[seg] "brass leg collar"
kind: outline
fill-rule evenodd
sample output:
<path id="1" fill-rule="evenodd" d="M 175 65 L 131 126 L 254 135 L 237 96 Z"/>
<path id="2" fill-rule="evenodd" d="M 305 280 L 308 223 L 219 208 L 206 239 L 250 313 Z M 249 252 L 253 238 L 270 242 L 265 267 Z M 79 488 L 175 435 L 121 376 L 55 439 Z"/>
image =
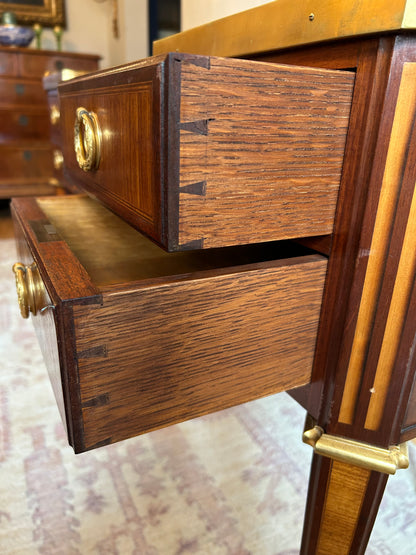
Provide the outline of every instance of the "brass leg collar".
<path id="1" fill-rule="evenodd" d="M 407 449 L 407 445 L 393 446 L 385 449 L 368 444 L 345 438 L 326 434 L 321 427 L 316 425 L 311 428 L 305 430 L 303 436 L 303 441 L 314 448 L 315 453 L 335 460 L 371 470 L 394 475 L 397 469 L 406 469 L 409 465 L 409 461 Z"/>

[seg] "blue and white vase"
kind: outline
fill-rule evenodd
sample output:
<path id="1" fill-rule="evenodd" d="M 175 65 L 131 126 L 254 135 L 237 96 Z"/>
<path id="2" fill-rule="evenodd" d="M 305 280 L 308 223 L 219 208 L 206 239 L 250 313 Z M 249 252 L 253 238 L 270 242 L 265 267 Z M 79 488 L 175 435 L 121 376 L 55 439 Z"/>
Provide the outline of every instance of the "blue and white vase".
<path id="1" fill-rule="evenodd" d="M 6 12 L 2 14 L 0 29 L 0 44 L 6 46 L 13 46 L 24 47 L 28 46 L 33 39 L 34 35 L 34 30 L 30 28 L 16 25 L 16 16 L 11 12 Z"/>

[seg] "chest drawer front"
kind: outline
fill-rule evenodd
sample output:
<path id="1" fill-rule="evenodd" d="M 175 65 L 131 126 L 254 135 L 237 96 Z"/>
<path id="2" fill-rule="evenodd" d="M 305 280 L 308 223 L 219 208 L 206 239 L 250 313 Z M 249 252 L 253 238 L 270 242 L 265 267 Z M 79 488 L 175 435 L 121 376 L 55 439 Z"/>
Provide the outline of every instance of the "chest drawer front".
<path id="1" fill-rule="evenodd" d="M 28 244 L 54 307 L 43 312 L 53 311 L 56 327 L 59 368 L 50 372 L 54 376 L 60 375 L 65 406 L 69 438 L 76 451 L 83 451 L 263 396 L 309 383 L 327 261 L 319 255 L 276 258 L 289 256 L 275 245 L 216 250 L 194 253 L 167 254 L 91 199 L 74 195 L 63 199 L 13 199 L 15 220 Z M 77 213 L 77 226 L 72 216 Z"/>
<path id="2" fill-rule="evenodd" d="M 6 145 L 0 145 L 0 157 L 2 161 L 0 169 L 0 179 L 21 178 L 23 179 L 28 178 L 34 181 L 38 178 L 52 177 L 54 173 L 53 162 L 53 150 L 51 145 L 47 144 L 40 145 L 30 144 L 26 146 L 22 145 L 18 145 L 14 146 L 12 142 Z"/>
<path id="3" fill-rule="evenodd" d="M 6 75 L 13 76 L 18 74 L 18 55 L 9 51 L 3 52 L 5 51 L 0 51 L 0 75 Z"/>
<path id="4" fill-rule="evenodd" d="M 46 106 L 47 104 L 47 96 L 40 81 L 34 81 L 18 79 L 0 78 L 0 105 L 3 106 Z"/>
<path id="5" fill-rule="evenodd" d="M 89 71 L 94 71 L 97 67 L 98 56 L 92 56 L 88 57 L 84 56 L 69 56 L 65 54 L 58 54 L 54 55 L 50 52 L 46 54 L 32 53 L 21 53 L 19 57 L 19 73 L 22 77 L 33 78 L 42 78 L 46 73 L 59 71 L 65 68 L 69 69 Z"/>
<path id="6" fill-rule="evenodd" d="M 14 141 L 19 141 L 31 139 L 49 141 L 49 115 L 47 111 L 43 110 L 32 110 L 28 107 L 22 107 L 21 110 L 0 109 L 0 118 L 1 122 L 0 133 L 0 143 Z"/>
<path id="7" fill-rule="evenodd" d="M 65 161 L 69 172 L 90 191 L 137 228 L 149 235 L 168 250 L 216 247 L 331 233 L 332 229 L 348 125 L 354 78 L 352 73 L 260 63 L 248 61 L 173 54 L 127 66 L 113 73 L 105 72 L 60 86 Z M 74 150 L 74 122 L 79 106 L 96 115 L 101 134 L 100 162 L 85 172 L 80 168 Z"/>

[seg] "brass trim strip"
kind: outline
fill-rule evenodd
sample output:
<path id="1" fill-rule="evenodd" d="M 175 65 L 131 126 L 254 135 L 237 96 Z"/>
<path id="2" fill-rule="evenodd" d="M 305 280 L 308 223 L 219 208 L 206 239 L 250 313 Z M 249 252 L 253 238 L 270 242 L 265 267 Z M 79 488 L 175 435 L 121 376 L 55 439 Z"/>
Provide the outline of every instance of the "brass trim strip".
<path id="1" fill-rule="evenodd" d="M 368 470 L 391 474 L 395 474 L 397 469 L 406 469 L 409 465 L 409 460 L 408 456 L 407 445 L 403 444 L 399 446 L 392 446 L 387 449 L 382 448 L 365 443 L 341 437 L 326 434 L 321 427 L 315 425 L 314 427 L 305 431 L 303 435 L 303 441 L 313 447 L 316 454 L 324 456 L 334 460 L 360 467 Z"/>

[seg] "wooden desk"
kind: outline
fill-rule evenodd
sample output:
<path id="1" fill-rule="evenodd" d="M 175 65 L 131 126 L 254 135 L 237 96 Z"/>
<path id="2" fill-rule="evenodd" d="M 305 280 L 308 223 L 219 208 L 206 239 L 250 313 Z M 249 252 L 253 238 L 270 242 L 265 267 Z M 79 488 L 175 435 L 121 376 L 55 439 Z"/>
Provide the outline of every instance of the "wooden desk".
<path id="1" fill-rule="evenodd" d="M 313 419 L 306 429 L 305 440 L 315 447 L 305 521 L 302 554 L 334 554 L 364 553 L 389 473 L 408 464 L 398 444 L 416 436 L 415 345 L 416 323 L 416 208 L 415 177 L 416 138 L 413 125 L 416 114 L 416 25 L 414 2 L 343 2 L 321 1 L 317 11 L 311 2 L 295 3 L 281 0 L 156 43 L 155 54 L 178 50 L 195 54 L 243 57 L 259 61 L 354 72 L 355 81 L 333 232 L 325 235 L 301 240 L 329 258 L 316 342 L 313 365 L 307 385 L 291 392 Z M 153 309 L 148 297 L 159 290 L 148 283 L 116 286 L 106 283 L 99 288 L 68 246 L 69 240 L 56 235 L 55 210 L 45 201 L 17 202 L 13 206 L 22 231 L 21 251 L 29 265 L 34 258 L 54 304 L 56 318 L 50 317 L 49 329 L 60 328 L 69 340 L 60 343 L 63 383 L 56 382 L 69 393 L 62 406 L 76 414 L 81 448 L 92 448 L 97 426 L 93 418 L 89 420 L 92 443 L 82 444 L 82 419 L 97 411 L 109 412 L 119 381 L 112 379 L 110 396 L 98 379 L 88 382 L 100 358 L 105 365 L 114 351 L 123 364 L 136 350 L 116 335 L 110 350 L 101 340 L 111 330 L 117 299 L 129 299 Z M 177 285 L 171 277 L 161 284 L 163 291 L 184 290 L 182 312 L 170 330 L 184 321 L 190 323 L 186 339 L 192 345 L 193 315 L 186 312 L 186 288 L 194 290 L 193 279 L 207 285 L 206 274 L 196 273 Z M 116 395 L 117 440 L 121 438 L 132 421 L 125 415 L 128 403 Z M 150 377 L 138 386 L 136 369 L 127 371 L 132 399 L 144 387 L 152 387 L 153 360 L 146 354 Z M 132 331 L 142 321 L 133 303 L 127 319 Z M 268 331 L 280 325 L 264 304 L 263 311 Z M 244 391 L 245 379 L 239 380 L 238 357 L 230 363 L 233 378 Z M 182 361 L 186 349 L 172 343 L 168 346 Z M 280 338 L 278 331 L 261 345 L 266 350 Z M 220 408 L 220 391 L 212 396 L 210 409 Z M 208 395 L 204 386 L 197 391 L 195 406 Z M 168 298 L 166 314 L 175 314 L 175 300 Z M 93 313 L 96 309 L 103 332 L 97 332 Z M 205 292 L 212 308 L 214 284 Z M 166 402 L 179 401 L 166 387 Z M 296 386 L 299 375 L 296 371 L 287 389 Z M 68 277 L 61 269 L 70 267 L 75 271 Z M 215 345 L 202 353 L 207 361 Z M 146 417 L 152 418 L 152 403 L 146 408 Z M 166 365 L 170 385 L 177 385 Z M 237 320 L 242 322 L 249 313 L 243 310 Z M 288 274 L 288 262 L 282 262 L 283 274 Z M 87 380 L 84 398 L 81 390 L 83 378 Z M 88 343 L 88 333 L 94 335 L 95 344 Z M 183 388 L 189 394 L 187 372 Z M 204 323 L 204 313 L 199 313 L 198 324 Z M 151 345 L 155 334 L 150 334 L 146 346 Z M 74 231 L 71 221 L 66 227 L 70 234 Z M 312 275 L 304 264 L 305 278 Z M 320 257 L 312 262 L 323 267 Z M 98 431 L 107 439 L 105 427 Z M 82 251 L 85 244 L 75 237 Z M 240 307 L 241 296 L 233 298 Z M 80 337 L 79 350 L 73 348 Z M 58 249 L 64 263 L 60 265 Z"/>
<path id="2" fill-rule="evenodd" d="M 330 450 L 329 456 L 314 455 L 311 474 L 302 548 L 302 554 L 323 553 L 333 554 L 364 553 L 388 476 L 369 463 L 368 468 L 345 462 L 349 439 L 357 442 L 357 450 L 368 445 L 382 448 L 388 455 L 390 447 L 416 436 L 415 340 L 416 328 L 416 213 L 415 171 L 416 139 L 413 122 L 416 115 L 416 10 L 414 2 L 325 2 L 292 2 L 280 0 L 155 43 L 155 54 L 175 50 L 211 55 L 234 56 L 266 61 L 355 71 L 356 80 L 334 231 L 332 235 L 328 270 L 311 384 L 293 394 L 319 424 L 312 444 L 322 431 L 330 438 L 341 439 L 338 450 Z"/>

